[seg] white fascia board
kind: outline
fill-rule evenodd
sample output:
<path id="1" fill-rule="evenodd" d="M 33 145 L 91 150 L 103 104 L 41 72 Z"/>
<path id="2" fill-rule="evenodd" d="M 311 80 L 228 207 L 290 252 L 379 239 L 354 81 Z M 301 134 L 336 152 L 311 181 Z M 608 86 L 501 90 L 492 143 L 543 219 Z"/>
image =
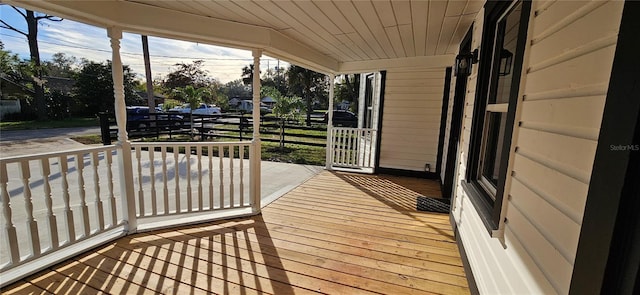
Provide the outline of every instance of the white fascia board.
<path id="1" fill-rule="evenodd" d="M 432 56 L 412 57 L 406 58 L 384 59 L 346 62 L 340 63 L 338 72 L 342 74 L 372 72 L 394 69 L 420 69 L 441 68 L 445 68 L 453 65 L 455 60 L 455 55 L 439 55 L 437 56 Z"/>
<path id="2" fill-rule="evenodd" d="M 118 22 L 114 19 L 117 14 L 117 7 L 114 2 L 104 1 L 40 1 L 18 0 L 2 0 L 7 4 L 39 12 L 57 16 L 65 19 L 69 19 L 87 24 L 105 28 L 115 26 Z"/>
<path id="3" fill-rule="evenodd" d="M 338 67 L 338 61 L 306 45 L 270 28 L 263 27 L 196 15 L 129 1 L 44 1 L 8 0 L 10 4 L 66 18 L 101 27 L 118 27 L 124 31 L 153 36 L 224 46 L 248 50 L 261 49 L 267 54 L 314 70 L 326 73 L 334 73 Z"/>

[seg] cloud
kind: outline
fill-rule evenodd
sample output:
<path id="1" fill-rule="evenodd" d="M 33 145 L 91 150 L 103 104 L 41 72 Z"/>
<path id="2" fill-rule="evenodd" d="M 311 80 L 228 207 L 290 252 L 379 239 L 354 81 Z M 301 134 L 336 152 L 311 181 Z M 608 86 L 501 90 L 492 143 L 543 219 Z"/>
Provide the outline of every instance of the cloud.
<path id="1" fill-rule="evenodd" d="M 149 46 L 152 74 L 154 78 L 163 77 L 173 70 L 176 63 L 190 63 L 199 59 L 204 60 L 204 69 L 208 71 L 210 77 L 215 78 L 224 83 L 241 78 L 242 68 L 252 63 L 253 59 L 250 51 L 191 42 L 149 36 Z M 60 22 L 42 21 L 39 28 L 39 47 L 42 60 L 49 60 L 54 53 L 62 52 L 68 55 L 99 62 L 112 59 L 110 40 L 107 36 L 106 29 L 88 25 L 66 19 Z M 142 80 L 145 76 L 144 63 L 141 38 L 138 34 L 124 33 L 120 45 L 122 63 L 130 66 L 133 71 Z M 3 28 L 0 32 L 5 49 L 18 54 L 23 58 L 29 58 L 29 50 L 26 40 L 23 36 Z M 0 8 L 0 13 L 8 22 L 23 26 L 24 21 L 3 4 Z M 272 58 L 264 57 L 261 61 L 261 72 L 265 73 L 267 65 L 273 69 L 278 62 Z M 280 62 L 281 68 L 289 65 L 285 62 Z"/>

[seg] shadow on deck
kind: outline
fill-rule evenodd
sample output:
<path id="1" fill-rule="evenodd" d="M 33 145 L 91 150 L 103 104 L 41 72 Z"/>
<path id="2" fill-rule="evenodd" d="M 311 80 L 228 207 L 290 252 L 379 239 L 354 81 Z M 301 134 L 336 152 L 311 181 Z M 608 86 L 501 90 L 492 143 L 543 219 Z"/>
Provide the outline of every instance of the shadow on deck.
<path id="1" fill-rule="evenodd" d="M 283 294 L 326 293 L 335 294 L 464 294 L 469 292 L 462 264 L 447 215 L 415 211 L 416 197 L 421 195 L 436 196 L 440 195 L 438 182 L 419 179 L 323 172 L 264 208 L 261 215 L 137 234 L 122 238 L 22 280 L 2 290 L 8 294 L 45 293 L 74 293 L 79 294 L 106 293 L 249 294 L 260 293 Z"/>

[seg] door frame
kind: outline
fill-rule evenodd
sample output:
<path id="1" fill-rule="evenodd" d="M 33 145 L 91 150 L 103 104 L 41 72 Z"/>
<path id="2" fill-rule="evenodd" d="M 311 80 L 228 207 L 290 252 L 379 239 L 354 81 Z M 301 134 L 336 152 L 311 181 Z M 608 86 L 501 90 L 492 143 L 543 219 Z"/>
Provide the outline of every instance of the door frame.
<path id="1" fill-rule="evenodd" d="M 447 157 L 445 163 L 445 171 L 444 179 L 442 182 L 442 197 L 448 199 L 452 198 L 456 167 L 457 163 L 456 163 L 462 124 L 463 113 L 464 109 L 464 103 L 466 95 L 468 74 L 457 73 L 455 89 L 453 100 L 449 137 L 448 141 L 446 145 L 447 151 Z M 467 32 L 460 45 L 459 54 L 471 54 L 471 46 L 473 26 Z"/>

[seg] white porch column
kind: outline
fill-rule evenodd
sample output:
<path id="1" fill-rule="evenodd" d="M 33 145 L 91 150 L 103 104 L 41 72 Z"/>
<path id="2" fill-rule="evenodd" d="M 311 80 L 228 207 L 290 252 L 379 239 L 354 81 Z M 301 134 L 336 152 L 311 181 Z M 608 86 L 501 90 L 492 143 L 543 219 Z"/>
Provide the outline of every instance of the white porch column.
<path id="1" fill-rule="evenodd" d="M 123 67 L 120 55 L 120 39 L 122 39 L 122 29 L 112 27 L 107 29 L 107 33 L 110 38 L 112 50 L 112 75 L 114 87 L 115 113 L 118 130 L 118 139 L 116 144 L 118 153 L 118 168 L 120 184 L 120 189 L 123 219 L 125 222 L 126 229 L 130 232 L 135 232 L 137 228 L 137 220 L 135 207 L 133 177 L 132 165 L 131 146 L 126 129 L 127 114 L 124 93 L 124 78 Z"/>
<path id="2" fill-rule="evenodd" d="M 358 75 L 360 75 L 360 87 L 358 101 L 358 123 L 357 127 L 359 128 L 363 128 L 365 127 L 364 120 L 365 116 L 364 116 L 366 109 L 365 111 L 366 105 L 365 106 L 366 96 L 366 86 L 368 81 L 367 80 L 367 74 L 363 73 Z"/>
<path id="3" fill-rule="evenodd" d="M 333 116 L 334 101 L 334 97 L 335 75 L 330 73 L 329 78 L 330 85 L 329 90 L 328 115 L 327 128 L 326 151 L 326 169 L 331 170 L 333 159 L 333 153 L 334 147 L 332 130 L 333 128 L 332 122 Z"/>
<path id="4" fill-rule="evenodd" d="M 252 145 L 253 153 L 251 154 L 250 165 L 250 170 L 251 174 L 250 178 L 251 192 L 253 210 L 255 213 L 259 213 L 261 208 L 261 144 L 259 127 L 260 129 L 260 92 L 261 88 L 260 81 L 260 59 L 263 51 L 259 49 L 255 49 L 252 53 L 254 59 L 253 64 L 254 64 L 252 85 L 253 89 L 253 111 L 252 109 L 253 127 Z"/>

